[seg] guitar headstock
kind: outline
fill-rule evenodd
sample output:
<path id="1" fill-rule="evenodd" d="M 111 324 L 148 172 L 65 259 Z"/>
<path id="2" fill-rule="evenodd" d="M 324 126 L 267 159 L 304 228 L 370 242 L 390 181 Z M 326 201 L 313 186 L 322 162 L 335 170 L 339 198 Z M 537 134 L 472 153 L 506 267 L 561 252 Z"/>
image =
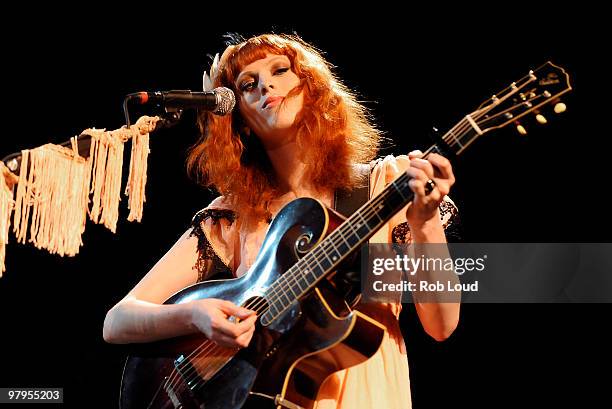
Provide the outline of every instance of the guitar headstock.
<path id="1" fill-rule="evenodd" d="M 547 62 L 535 70 L 529 72 L 526 76 L 515 82 L 479 106 L 470 116 L 480 128 L 482 133 L 503 127 L 509 124 L 516 124 L 520 133 L 526 133 L 518 121 L 522 117 L 530 113 L 537 115 L 537 120 L 542 123 L 546 123 L 546 119 L 540 112 L 543 107 L 548 104 L 554 105 L 554 111 L 558 113 L 565 111 L 565 106 L 560 99 L 561 95 L 571 90 L 569 76 L 564 69 L 549 62 Z"/>
<path id="2" fill-rule="evenodd" d="M 440 139 L 445 143 L 440 146 L 434 145 L 425 153 L 436 150 L 445 153 L 460 154 L 480 136 L 489 131 L 503 127 L 509 124 L 515 124 L 519 133 L 526 134 L 525 130 L 518 120 L 529 113 L 534 113 L 538 122 L 545 123 L 546 119 L 541 113 L 541 109 L 548 104 L 553 104 L 555 112 L 560 113 L 565 110 L 565 105 L 560 101 L 560 96 L 572 89 L 569 80 L 569 76 L 564 69 L 549 62 L 547 62 L 538 68 L 512 84 L 480 105 L 478 109 L 467 115 Z"/>

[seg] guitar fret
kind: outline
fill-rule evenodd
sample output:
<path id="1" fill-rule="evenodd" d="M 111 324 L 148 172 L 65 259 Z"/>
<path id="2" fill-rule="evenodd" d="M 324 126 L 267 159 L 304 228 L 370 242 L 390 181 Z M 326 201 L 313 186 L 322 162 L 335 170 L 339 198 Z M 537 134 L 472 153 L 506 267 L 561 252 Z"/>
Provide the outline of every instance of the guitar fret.
<path id="1" fill-rule="evenodd" d="M 350 244 L 348 243 L 346 239 L 342 233 L 341 229 L 336 229 L 338 230 L 338 234 L 340 235 L 344 242 L 347 246 L 348 248 L 347 250 L 351 248 Z"/>
<path id="2" fill-rule="evenodd" d="M 350 227 L 353 232 L 357 237 L 357 243 L 361 238 L 357 232 L 357 230 L 356 232 L 353 226 L 353 223 L 349 223 L 351 222 L 347 223 Z"/>
<path id="3" fill-rule="evenodd" d="M 383 218 L 380 217 L 377 210 L 381 210 L 384 206 L 382 204 L 378 204 L 377 206 L 376 204 L 376 208 L 372 207 L 372 211 L 374 212 L 374 216 L 375 214 L 382 223 L 383 219 Z"/>
<path id="4" fill-rule="evenodd" d="M 455 153 L 458 155 L 460 154 L 476 140 L 479 136 L 479 134 L 474 130 L 470 128 L 463 133 L 463 137 L 468 141 Z"/>
<path id="5" fill-rule="evenodd" d="M 276 306 L 276 304 L 273 300 L 273 302 L 269 303 L 269 309 L 271 312 L 272 308 L 273 308 L 277 311 L 273 313 L 274 316 L 278 315 L 280 311 L 278 309 Z"/>
<path id="6" fill-rule="evenodd" d="M 406 198 L 402 191 L 401 190 L 396 184 L 396 181 L 393 181 L 392 184 L 393 186 L 396 190 L 402 197 L 405 201 Z"/>
<path id="7" fill-rule="evenodd" d="M 294 290 L 293 289 L 293 283 L 286 283 L 288 284 L 287 288 L 288 287 L 291 293 L 296 300 L 299 296 L 299 294 L 296 294 Z"/>
<path id="8" fill-rule="evenodd" d="M 323 244 L 321 247 L 321 251 L 324 255 L 326 259 L 329 264 L 330 268 L 334 263 L 334 262 L 329 256 L 327 253 L 325 246 L 325 243 L 323 243 Z"/>
<path id="9" fill-rule="evenodd" d="M 362 212 L 357 211 L 355 214 L 360 217 L 360 218 L 366 227 L 371 231 L 372 229 L 369 225 L 369 223 L 364 219 L 362 214 L 360 213 Z"/>
<path id="10" fill-rule="evenodd" d="M 289 288 L 294 298 L 297 299 L 303 294 L 304 290 L 300 285 L 300 281 L 303 276 L 295 274 L 290 270 L 288 270 L 283 277 L 286 281 Z M 297 287 L 297 292 L 295 291 L 295 287 Z"/>
<path id="11" fill-rule="evenodd" d="M 312 250 L 309 254 L 311 259 L 314 259 L 315 262 L 318 266 L 321 271 L 325 271 L 324 267 L 323 269 L 322 267 L 317 259 L 317 257 L 313 254 Z M 314 273 L 313 274 L 314 276 Z"/>
<path id="12" fill-rule="evenodd" d="M 317 279 L 318 278 L 310 268 L 307 268 L 303 271 L 307 274 L 303 277 L 307 280 L 308 283 L 308 286 L 311 286 Z M 315 279 L 311 282 L 310 281 L 307 277 L 308 277 L 308 274 L 311 274 L 309 275 Z"/>
<path id="13" fill-rule="evenodd" d="M 283 302 L 282 296 L 283 298 L 284 296 L 287 301 L 287 304 L 285 305 L 289 305 L 291 302 L 291 301 L 281 286 L 279 289 L 281 292 L 280 297 L 278 297 L 278 300 L 282 302 Z M 283 306 L 285 306 L 284 304 Z"/>
<path id="14" fill-rule="evenodd" d="M 374 220 L 374 218 L 370 216 L 369 218 L 368 216 L 368 226 L 371 231 L 376 229 L 379 225 L 380 224 L 380 220 L 378 221 Z"/>
<path id="15" fill-rule="evenodd" d="M 302 293 L 304 292 L 307 287 L 308 289 L 308 283 L 305 288 L 302 288 L 302 286 L 300 284 L 301 281 L 304 277 L 300 275 L 298 276 L 297 276 L 296 280 L 295 280 L 299 289 L 300 293 Z"/>
<path id="16" fill-rule="evenodd" d="M 335 250 L 335 255 L 332 255 L 332 259 L 334 262 L 338 260 L 337 259 L 341 258 L 341 255 L 334 243 L 333 239 L 333 235 L 331 236 L 330 237 L 329 242 L 333 248 L 334 252 Z"/>
<path id="17" fill-rule="evenodd" d="M 362 238 L 367 236 L 371 231 L 367 225 L 363 224 L 362 224 L 360 228 L 358 230 L 359 233 Z"/>
<path id="18" fill-rule="evenodd" d="M 459 138 L 457 138 L 457 137 L 452 130 L 449 130 L 447 133 L 447 135 L 449 135 L 454 139 L 455 143 L 457 143 L 462 149 L 463 147 L 463 145 L 459 142 Z"/>
<path id="19" fill-rule="evenodd" d="M 368 225 L 368 224 L 364 222 L 362 217 L 359 215 L 361 217 L 355 217 L 351 219 L 351 222 L 355 221 L 354 223 L 356 227 L 357 234 L 358 234 L 360 238 L 364 238 L 365 237 L 369 234 L 371 230 Z M 360 221 L 356 220 L 360 219 Z"/>

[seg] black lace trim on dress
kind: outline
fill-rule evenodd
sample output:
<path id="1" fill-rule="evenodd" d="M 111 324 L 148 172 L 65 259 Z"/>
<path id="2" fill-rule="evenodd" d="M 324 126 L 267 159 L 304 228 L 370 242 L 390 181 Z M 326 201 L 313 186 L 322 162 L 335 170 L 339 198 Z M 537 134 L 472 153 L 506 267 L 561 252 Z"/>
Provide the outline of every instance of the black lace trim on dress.
<path id="1" fill-rule="evenodd" d="M 444 220 L 448 214 L 449 216 L 448 220 L 444 223 L 443 227 L 445 230 L 453 224 L 457 222 L 458 214 L 457 208 L 450 202 L 444 199 L 440 204 L 439 208 L 440 214 L 441 219 Z"/>
<path id="2" fill-rule="evenodd" d="M 411 242 L 411 233 L 407 222 L 403 222 L 394 227 L 392 231 L 392 242 L 395 244 L 405 244 Z"/>
<path id="3" fill-rule="evenodd" d="M 441 220 L 447 219 L 443 226 L 447 240 L 450 243 L 460 241 L 462 237 L 460 219 L 457 209 L 453 204 L 448 201 L 443 201 L 439 206 Z M 392 231 L 392 242 L 396 244 L 403 244 L 410 243 L 411 239 L 411 233 L 407 222 L 403 222 L 394 227 Z"/>
<path id="4" fill-rule="evenodd" d="M 211 209 L 203 209 L 194 216 L 191 224 L 192 230 L 189 237 L 197 237 L 198 241 L 197 249 L 198 253 L 198 258 L 194 267 L 198 272 L 198 278 L 197 282 L 203 281 L 207 278 L 211 278 L 213 276 L 217 276 L 214 278 L 220 278 L 225 276 L 232 277 L 231 269 L 222 261 L 213 248 L 202 229 L 202 223 L 210 217 L 213 224 L 217 224 L 221 218 L 224 218 L 232 224 L 236 217 L 235 213 L 231 210 Z"/>

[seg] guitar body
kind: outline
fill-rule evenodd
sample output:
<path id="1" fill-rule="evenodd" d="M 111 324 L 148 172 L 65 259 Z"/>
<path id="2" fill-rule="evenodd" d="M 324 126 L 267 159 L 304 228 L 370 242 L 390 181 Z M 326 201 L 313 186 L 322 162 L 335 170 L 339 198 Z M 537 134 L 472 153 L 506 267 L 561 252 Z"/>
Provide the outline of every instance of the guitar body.
<path id="1" fill-rule="evenodd" d="M 122 382 L 120 403 L 122 409 L 153 408 L 183 408 L 230 409 L 247 407 L 251 405 L 277 407 L 309 408 L 313 406 L 319 387 L 328 376 L 337 371 L 364 362 L 377 352 L 384 336 L 385 327 L 362 313 L 350 310 L 331 282 L 325 279 L 266 326 L 258 320 L 255 333 L 248 347 L 240 350 L 232 350 L 220 347 L 200 335 L 189 336 L 135 346 L 125 365 Z M 344 221 L 343 217 L 314 199 L 302 198 L 293 201 L 283 208 L 271 224 L 256 261 L 245 275 L 236 279 L 203 282 L 189 287 L 172 296 L 165 304 L 183 303 L 198 299 L 213 298 L 224 299 L 245 307 L 266 305 L 265 291 L 313 247 Z"/>

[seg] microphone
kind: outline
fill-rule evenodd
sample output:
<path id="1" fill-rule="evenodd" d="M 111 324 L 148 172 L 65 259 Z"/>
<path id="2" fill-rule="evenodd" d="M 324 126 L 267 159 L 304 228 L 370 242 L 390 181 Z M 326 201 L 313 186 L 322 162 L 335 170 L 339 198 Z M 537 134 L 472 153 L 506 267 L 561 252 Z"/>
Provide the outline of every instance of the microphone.
<path id="1" fill-rule="evenodd" d="M 155 103 L 167 108 L 194 108 L 207 111 L 211 111 L 214 114 L 222 116 L 232 111 L 235 105 L 235 97 L 233 92 L 229 89 L 225 87 L 218 87 L 211 91 L 197 92 L 193 92 L 189 90 L 177 90 L 133 93 L 128 95 L 128 99 L 132 100 L 140 104 Z"/>

